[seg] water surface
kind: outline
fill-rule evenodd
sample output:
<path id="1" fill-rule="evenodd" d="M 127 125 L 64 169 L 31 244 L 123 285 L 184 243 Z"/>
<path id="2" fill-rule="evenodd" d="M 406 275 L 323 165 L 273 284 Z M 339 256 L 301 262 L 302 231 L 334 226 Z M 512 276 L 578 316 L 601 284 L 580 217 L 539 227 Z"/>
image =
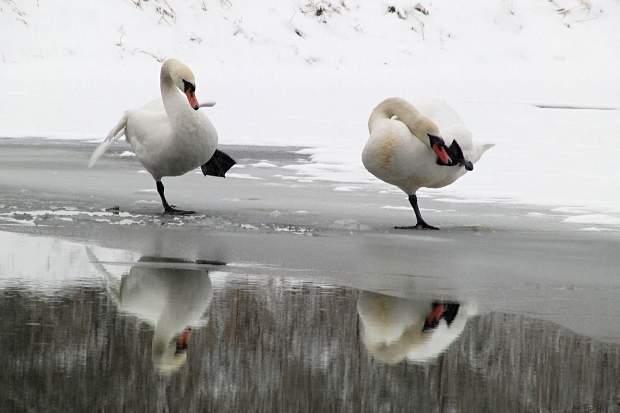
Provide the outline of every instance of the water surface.
<path id="1" fill-rule="evenodd" d="M 49 237 L 38 237 L 0 232 L 3 247 L 0 257 L 0 411 L 34 411 L 285 411 L 384 412 L 558 411 L 595 412 L 620 410 L 620 344 L 578 334 L 559 324 L 522 313 L 497 311 L 479 300 L 448 300 L 444 294 L 422 289 L 408 298 L 326 281 L 283 267 L 273 276 L 259 263 L 194 260 L 179 256 L 147 256 L 134 251 L 103 247 Z M 615 310 L 602 306 L 601 315 Z"/>

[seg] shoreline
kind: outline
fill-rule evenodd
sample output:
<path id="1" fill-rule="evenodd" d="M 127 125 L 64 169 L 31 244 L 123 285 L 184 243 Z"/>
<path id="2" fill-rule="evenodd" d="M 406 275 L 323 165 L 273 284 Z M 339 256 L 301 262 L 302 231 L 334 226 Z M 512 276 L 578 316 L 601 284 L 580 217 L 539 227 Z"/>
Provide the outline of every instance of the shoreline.
<path id="1" fill-rule="evenodd" d="M 272 147 L 223 147 L 245 167 L 230 170 L 240 177 L 212 180 L 193 173 L 167 181 L 167 194 L 172 202 L 198 210 L 193 217 L 165 217 L 150 175 L 141 173 L 138 161 L 108 153 L 93 170 L 84 167 L 95 144 L 78 142 L 56 144 L 43 140 L 31 142 L 0 142 L 0 233 L 13 232 L 127 251 L 143 256 L 154 256 L 185 260 L 221 261 L 229 264 L 226 271 L 270 277 L 291 277 L 404 297 L 426 296 L 478 303 L 480 310 L 522 314 L 559 323 L 578 333 L 620 343 L 620 324 L 598 315 L 599 306 L 613 303 L 620 281 L 615 276 L 620 260 L 616 252 L 620 234 L 613 226 L 594 231 L 583 225 L 564 223 L 562 215 L 526 206 L 442 202 L 431 198 L 421 198 L 423 213 L 428 222 L 441 227 L 440 231 L 395 230 L 392 226 L 407 224 L 415 219 L 413 211 L 397 208 L 406 205 L 405 197 L 382 186 L 356 184 L 350 191 L 334 190 L 346 186 L 335 182 L 309 182 L 283 166 L 304 158 L 291 149 Z M 105 210 L 118 205 L 118 212 Z M 272 167 L 256 166 L 268 162 Z"/>

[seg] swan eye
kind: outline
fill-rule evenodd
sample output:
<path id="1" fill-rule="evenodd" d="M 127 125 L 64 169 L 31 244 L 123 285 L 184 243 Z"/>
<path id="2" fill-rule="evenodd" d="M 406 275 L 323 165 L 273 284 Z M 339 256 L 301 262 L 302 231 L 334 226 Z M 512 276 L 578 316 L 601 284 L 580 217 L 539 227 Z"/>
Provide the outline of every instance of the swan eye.
<path id="1" fill-rule="evenodd" d="M 184 91 L 186 94 L 188 90 L 190 90 L 195 93 L 196 88 L 194 84 L 185 80 L 186 79 L 182 79 L 182 80 L 184 84 Z"/>

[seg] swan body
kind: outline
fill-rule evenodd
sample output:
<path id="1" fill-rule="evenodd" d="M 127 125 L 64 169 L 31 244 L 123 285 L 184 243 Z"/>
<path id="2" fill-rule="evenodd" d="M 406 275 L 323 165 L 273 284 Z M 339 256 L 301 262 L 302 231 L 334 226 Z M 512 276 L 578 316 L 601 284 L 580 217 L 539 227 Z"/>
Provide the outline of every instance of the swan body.
<path id="1" fill-rule="evenodd" d="M 475 314 L 475 309 L 469 305 L 458 304 L 453 302 L 443 302 L 428 300 L 415 300 L 389 296 L 371 292 L 361 292 L 357 307 L 362 326 L 361 338 L 366 348 L 377 360 L 391 364 L 399 362 L 405 359 L 416 362 L 426 362 L 434 360 L 450 346 L 461 334 L 469 317 Z"/>
<path id="2" fill-rule="evenodd" d="M 134 266 L 120 280 L 109 272 L 95 255 L 91 249 L 87 247 L 87 253 L 92 262 L 102 275 L 109 296 L 122 313 L 136 317 L 150 325 L 154 330 L 152 341 L 152 360 L 155 367 L 159 372 L 170 373 L 179 369 L 186 362 L 188 341 L 191 335 L 191 327 L 197 327 L 206 325 L 205 315 L 213 298 L 212 284 L 207 270 L 197 269 L 171 268 L 160 267 L 162 261 L 146 257 L 140 258 L 139 264 Z M 148 264 L 153 260 L 154 266 Z"/>
<path id="3" fill-rule="evenodd" d="M 419 223 L 414 227 L 405 227 L 411 229 L 438 229 L 426 224 L 419 213 L 416 194 L 420 187 L 441 188 L 454 182 L 469 170 L 473 170 L 473 164 L 479 160 L 484 152 L 494 145 L 472 141 L 472 135 L 456 112 L 441 99 L 423 99 L 412 104 L 404 99 L 393 97 L 383 101 L 372 111 L 368 124 L 370 135 L 362 154 L 362 161 L 367 170 L 376 177 L 399 188 L 408 195 Z"/>
<path id="4" fill-rule="evenodd" d="M 155 328 L 152 340 L 152 360 L 158 371 L 166 373 L 175 371 L 185 363 L 187 355 L 187 346 L 191 331 L 190 326 L 197 327 L 205 324 L 203 317 L 211 303 L 213 294 L 211 281 L 206 271 L 174 268 L 152 268 L 137 266 L 131 269 L 129 274 L 122 279 L 118 304 L 120 312 L 133 315 L 146 322 Z"/>
<path id="5" fill-rule="evenodd" d="M 92 167 L 111 145 L 120 138 L 125 136 L 138 160 L 151 175 L 156 183 L 166 213 L 192 213 L 188 211 L 180 211 L 169 205 L 165 199 L 162 178 L 168 176 L 179 176 L 202 166 L 205 174 L 205 166 L 212 162 L 221 162 L 223 158 L 225 165 L 220 165 L 226 172 L 235 162 L 230 157 L 217 150 L 218 136 L 214 127 L 205 114 L 197 109 L 214 105 L 213 101 L 199 105 L 194 93 L 196 88 L 194 75 L 188 67 L 176 59 L 170 59 L 165 61 L 161 68 L 160 79 L 161 98 L 156 99 L 137 109 L 126 111 L 118 123 L 109 133 L 104 141 L 93 153 L 88 166 Z"/>

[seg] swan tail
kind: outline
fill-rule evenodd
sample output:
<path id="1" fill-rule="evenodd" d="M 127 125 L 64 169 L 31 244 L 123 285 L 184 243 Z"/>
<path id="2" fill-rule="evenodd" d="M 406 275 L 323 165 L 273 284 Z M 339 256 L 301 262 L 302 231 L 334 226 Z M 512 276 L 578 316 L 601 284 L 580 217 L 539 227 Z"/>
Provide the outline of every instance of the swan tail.
<path id="1" fill-rule="evenodd" d="M 91 157 L 87 168 L 91 168 L 106 151 L 113 144 L 120 138 L 125 135 L 125 129 L 127 122 L 127 118 L 125 114 L 117 124 L 108 134 L 104 141 L 96 148 Z"/>
<path id="2" fill-rule="evenodd" d="M 472 150 L 470 154 L 469 159 L 472 163 L 474 163 L 478 162 L 484 153 L 489 149 L 495 146 L 495 144 L 493 143 L 475 143 L 474 146 L 474 150 Z"/>
<path id="3" fill-rule="evenodd" d="M 106 289 L 118 306 L 121 302 L 121 298 L 120 291 L 115 282 L 114 277 L 102 264 L 96 256 L 90 247 L 86 246 L 86 251 L 90 261 L 95 267 L 101 273 L 103 282 L 105 285 Z"/>
<path id="4" fill-rule="evenodd" d="M 216 149 L 216 150 L 211 159 L 201 166 L 202 171 L 205 176 L 209 175 L 217 177 L 225 177 L 225 173 L 237 163 L 230 156 L 225 153 L 221 151 Z"/>

